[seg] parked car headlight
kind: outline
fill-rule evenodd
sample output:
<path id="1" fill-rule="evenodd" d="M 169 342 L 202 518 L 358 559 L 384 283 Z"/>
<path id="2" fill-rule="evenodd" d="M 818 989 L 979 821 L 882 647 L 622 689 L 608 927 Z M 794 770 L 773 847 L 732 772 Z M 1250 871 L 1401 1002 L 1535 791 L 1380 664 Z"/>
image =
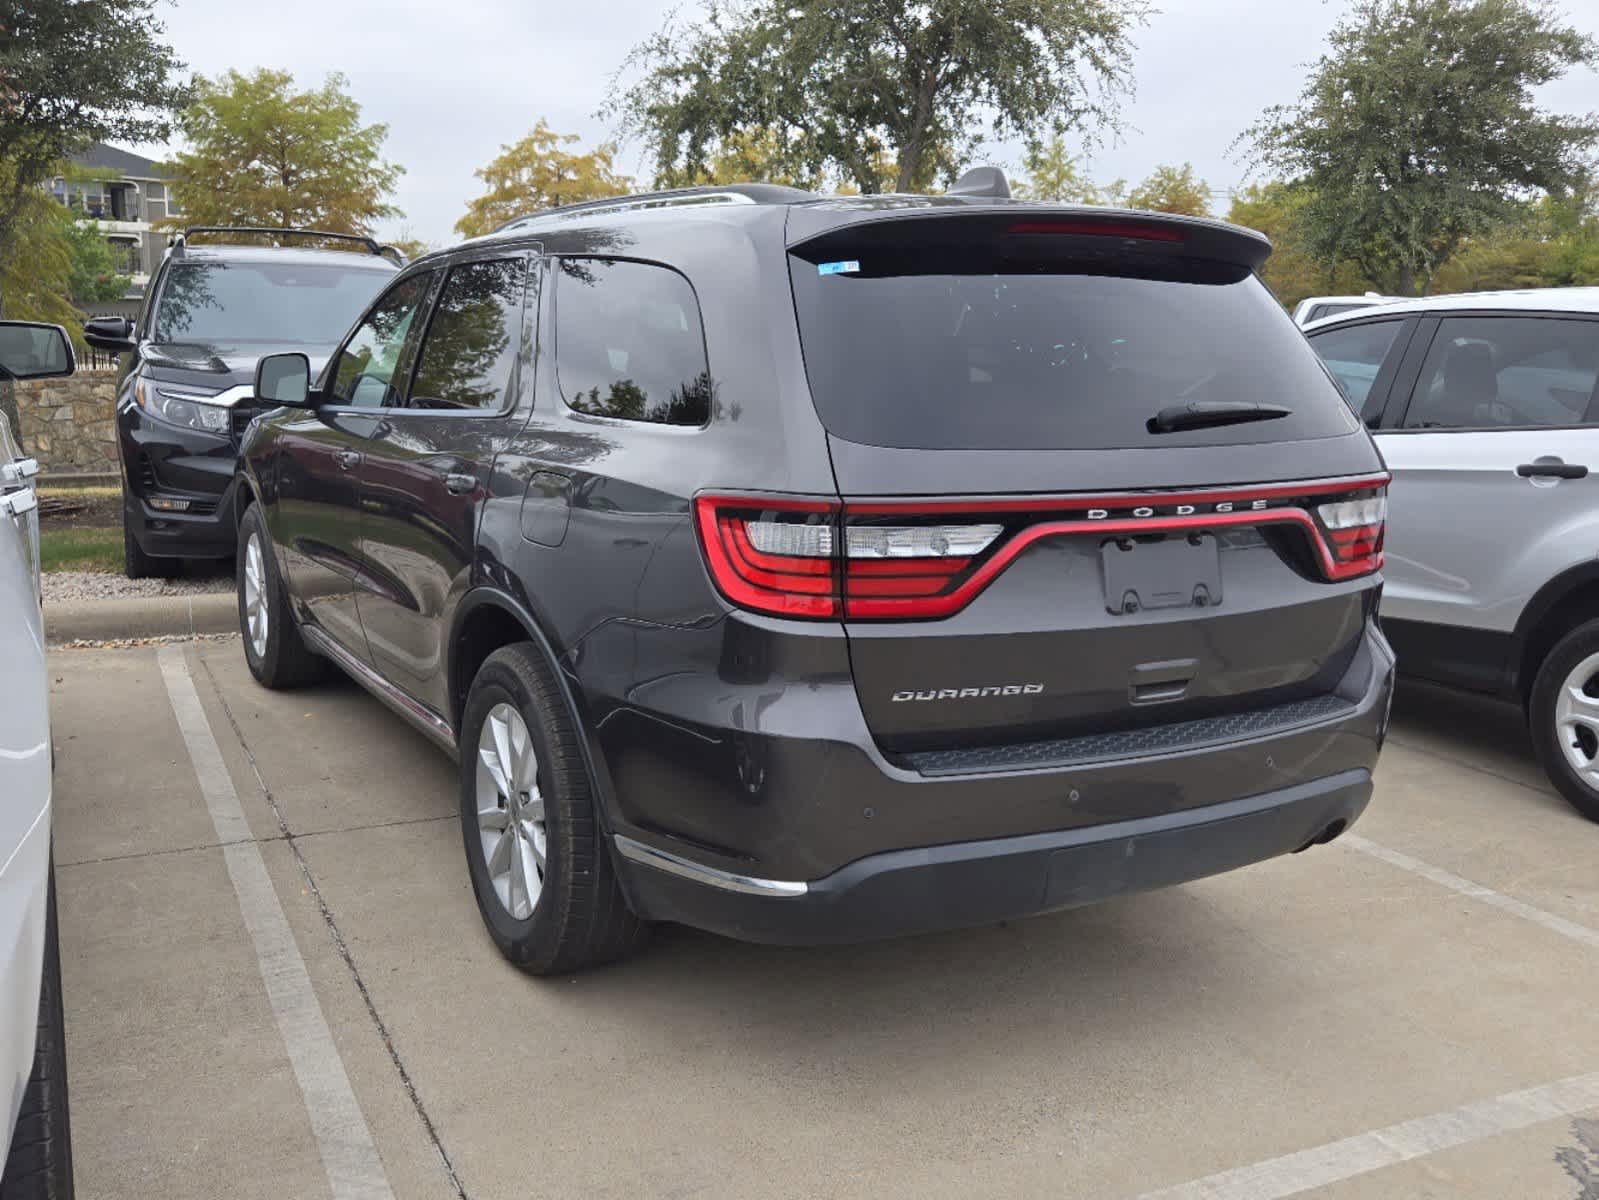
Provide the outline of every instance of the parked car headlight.
<path id="1" fill-rule="evenodd" d="M 136 384 L 133 395 L 135 402 L 147 412 L 170 424 L 180 427 L 214 433 L 226 433 L 231 425 L 230 408 L 212 402 L 213 393 L 205 393 L 182 391 L 141 380 Z"/>

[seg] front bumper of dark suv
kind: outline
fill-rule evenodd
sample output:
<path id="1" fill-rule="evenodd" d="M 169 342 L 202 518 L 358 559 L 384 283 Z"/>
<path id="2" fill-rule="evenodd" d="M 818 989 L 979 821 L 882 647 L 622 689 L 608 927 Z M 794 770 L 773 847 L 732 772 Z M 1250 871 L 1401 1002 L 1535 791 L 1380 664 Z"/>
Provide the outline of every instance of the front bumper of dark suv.
<path id="1" fill-rule="evenodd" d="M 237 535 L 235 504 L 238 449 L 236 435 L 178 428 L 152 417 L 133 404 L 123 404 L 117 411 L 117 432 L 124 479 L 124 511 L 131 532 L 141 549 L 151 556 L 179 558 L 222 558 L 235 554 Z"/>
<path id="2" fill-rule="evenodd" d="M 1374 625 L 1369 625 L 1346 675 L 1326 702 L 1285 707 L 1280 720 L 1254 713 L 1211 727 L 1195 721 L 1170 740 L 1124 756 L 1112 745 L 1060 744 L 1069 760 L 951 769 L 949 762 L 925 763 L 922 772 L 888 761 L 865 744 L 818 760 L 815 797 L 782 829 L 760 822 L 772 854 L 743 863 L 685 838 L 660 838 L 648 823 L 615 830 L 615 857 L 634 911 L 751 941 L 787 944 L 843 943 L 980 924 L 1063 909 L 1209 876 L 1330 841 L 1358 820 L 1371 797 L 1373 768 L 1386 731 L 1393 686 L 1393 654 Z M 831 844 L 851 807 L 867 819 L 856 822 L 853 838 L 860 846 L 897 811 L 912 811 L 928 829 L 927 843 L 874 849 L 823 873 L 777 872 L 761 868 L 799 860 L 776 849 Z M 1001 836 L 938 838 L 939 833 L 968 827 L 966 813 L 984 813 L 989 823 L 1052 801 L 1060 815 L 1055 827 Z"/>

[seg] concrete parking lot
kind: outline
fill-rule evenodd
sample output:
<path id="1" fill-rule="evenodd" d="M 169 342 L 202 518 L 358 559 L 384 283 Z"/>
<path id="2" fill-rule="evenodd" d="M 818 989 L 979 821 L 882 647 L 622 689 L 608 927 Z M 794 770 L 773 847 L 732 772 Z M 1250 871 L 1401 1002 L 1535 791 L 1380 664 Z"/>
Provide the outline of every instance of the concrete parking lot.
<path id="1" fill-rule="evenodd" d="M 1371 809 L 1354 834 L 1331 846 L 1177 889 L 1004 926 L 849 948 L 777 950 L 666 927 L 637 961 L 570 979 L 530 980 L 503 963 L 480 927 L 462 861 L 451 764 L 351 683 L 269 694 L 250 680 L 236 641 L 55 654 L 56 841 L 77 1176 L 82 1197 L 966 1196 L 1599 1198 L 1599 878 L 1599 829 L 1578 818 L 1542 781 L 1513 711 L 1419 689 L 1402 694 Z"/>

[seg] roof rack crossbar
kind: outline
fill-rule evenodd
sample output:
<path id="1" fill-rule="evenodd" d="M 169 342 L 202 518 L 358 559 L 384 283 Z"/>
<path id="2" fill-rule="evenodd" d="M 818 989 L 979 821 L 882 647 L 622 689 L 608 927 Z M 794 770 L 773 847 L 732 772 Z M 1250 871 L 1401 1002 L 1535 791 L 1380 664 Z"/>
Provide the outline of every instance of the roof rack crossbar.
<path id="1" fill-rule="evenodd" d="M 814 199 L 813 193 L 781 185 L 750 183 L 707 185 L 602 198 L 528 212 L 512 218 L 496 228 L 493 233 L 505 232 L 535 220 L 559 218 L 578 213 L 594 215 L 607 212 L 716 203 L 750 204 L 773 203 L 791 203 L 799 199 Z"/>
<path id="2" fill-rule="evenodd" d="M 403 255 L 394 247 L 381 244 L 370 236 L 285 227 L 233 226 L 215 225 L 211 226 L 190 226 L 169 239 L 169 246 L 178 251 L 184 249 L 190 237 L 196 234 L 245 234 L 278 237 L 293 236 L 355 242 L 365 247 L 370 254 L 385 257 L 394 257 L 396 261 L 403 262 Z"/>

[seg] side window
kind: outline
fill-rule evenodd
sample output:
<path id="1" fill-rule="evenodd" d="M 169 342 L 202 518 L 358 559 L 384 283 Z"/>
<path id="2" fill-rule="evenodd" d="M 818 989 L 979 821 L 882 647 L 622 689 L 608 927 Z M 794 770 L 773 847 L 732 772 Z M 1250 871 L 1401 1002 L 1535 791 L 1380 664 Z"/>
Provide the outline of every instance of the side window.
<path id="1" fill-rule="evenodd" d="M 1599 383 L 1599 321 L 1530 316 L 1526 317 L 1449 317 L 1440 322 L 1405 417 L 1404 427 L 1445 429 L 1580 425 L 1599 422 L 1596 388 Z"/>
<path id="2" fill-rule="evenodd" d="M 409 277 L 395 285 L 377 301 L 339 353 L 331 381 L 329 402 L 336 406 L 381 407 L 397 404 L 400 398 L 400 385 L 396 378 L 407 343 L 416 324 L 434 276 L 430 271 Z"/>
<path id="3" fill-rule="evenodd" d="M 694 292 L 684 277 L 665 266 L 594 258 L 560 259 L 555 301 L 557 378 L 563 399 L 574 410 L 595 415 L 674 425 L 699 426 L 709 420 L 714 390 L 707 361 L 701 317 Z"/>
<path id="4" fill-rule="evenodd" d="M 522 339 L 522 316 L 528 266 L 526 256 L 465 263 L 452 268 L 430 319 L 421 346 L 407 406 L 414 409 L 499 409 L 507 405 Z"/>
<path id="5" fill-rule="evenodd" d="M 1381 413 L 1366 411 L 1375 379 L 1403 324 L 1400 318 L 1341 327 L 1314 334 L 1310 337 L 1311 344 L 1336 379 L 1352 409 L 1368 424 L 1373 423 Z M 1380 396 L 1373 404 L 1381 404 Z"/>

